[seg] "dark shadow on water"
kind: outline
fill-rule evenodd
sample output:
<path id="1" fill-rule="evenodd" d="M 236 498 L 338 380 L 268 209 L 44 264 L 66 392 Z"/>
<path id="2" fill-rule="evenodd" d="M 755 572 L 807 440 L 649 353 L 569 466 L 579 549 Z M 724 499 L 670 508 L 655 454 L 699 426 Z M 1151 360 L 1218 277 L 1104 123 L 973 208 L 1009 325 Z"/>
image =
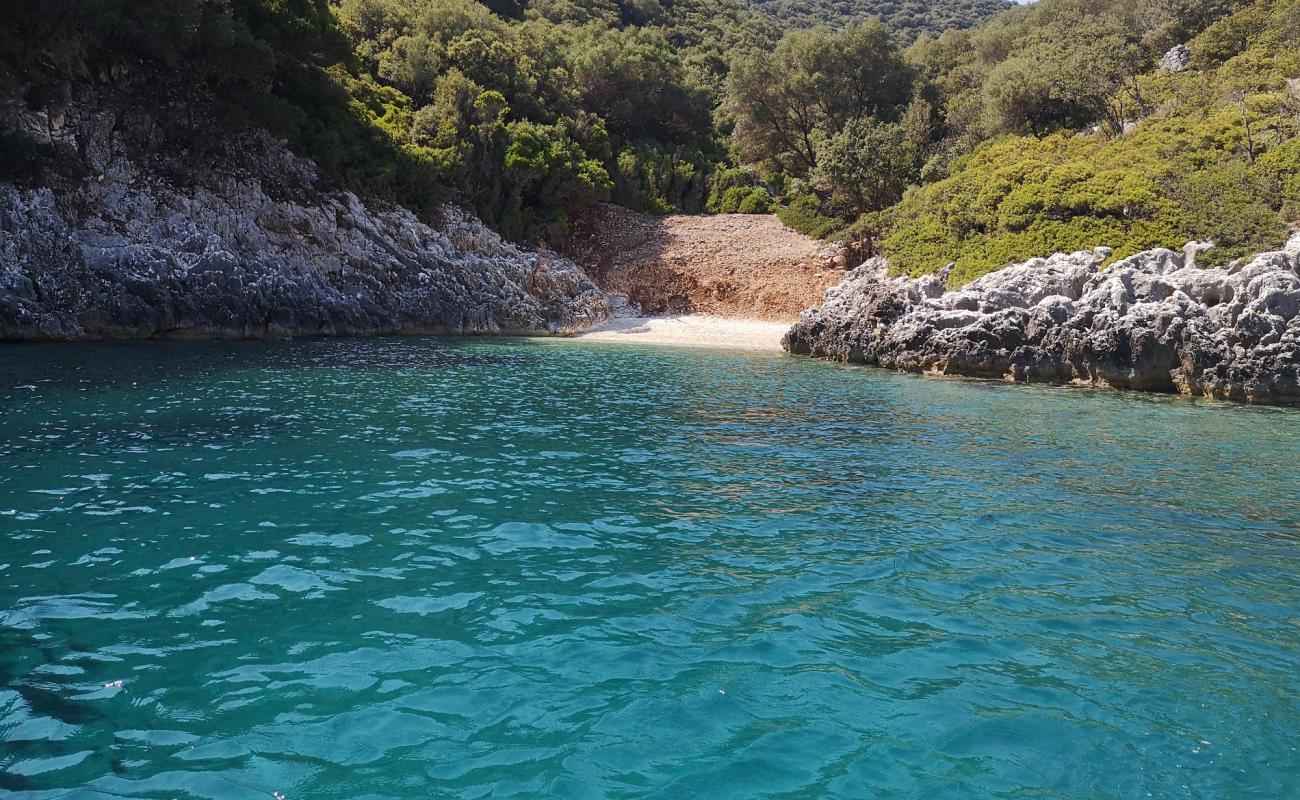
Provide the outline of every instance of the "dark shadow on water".
<path id="1" fill-rule="evenodd" d="M 871 374 L 884 374 L 907 380 L 963 387 L 981 392 L 1027 391 L 1048 393 L 1048 397 L 1088 398 L 1102 403 L 1143 403 L 1165 408 L 1181 406 L 1202 408 L 1241 413 L 1288 414 L 1300 413 L 1300 405 L 1263 405 L 1193 396 L 1172 392 L 1158 392 L 1111 388 L 1107 387 L 1038 382 L 1015 382 L 997 379 L 956 375 L 933 375 L 895 370 L 866 364 L 831 361 L 787 354 L 790 359 L 809 360 L 835 368 Z"/>
<path id="2" fill-rule="evenodd" d="M 115 388 L 196 374 L 212 375 L 226 371 L 268 369 L 342 369 L 363 370 L 492 368 L 510 366 L 537 344 L 528 338 L 492 338 L 492 351 L 467 347 L 471 343 L 489 341 L 486 337 L 397 336 L 366 338 L 312 338 L 285 340 L 211 340 L 177 341 L 157 340 L 0 344 L 0 401 L 31 385 L 47 388 L 68 387 Z"/>
<path id="3" fill-rule="evenodd" d="M 0 348 L 0 458 L 24 452 L 47 452 L 81 448 L 104 452 L 122 452 L 145 445 L 151 449 L 200 444 L 229 445 L 274 435 L 294 423 L 280 402 L 275 413 L 259 407 L 267 404 L 241 394 L 248 382 L 232 388 L 228 403 L 219 385 L 236 374 L 265 373 L 252 382 L 291 396 L 298 386 L 330 373 L 359 377 L 388 373 L 436 374 L 472 370 L 510 371 L 523 368 L 538 354 L 536 342 L 523 338 L 445 337 L 379 337 L 350 339 L 138 341 L 7 344 Z M 127 405 L 136 404 L 140 413 L 99 418 L 91 412 L 96 399 L 108 395 L 125 396 Z M 185 404 L 157 405 L 157 395 L 190 398 Z M 316 382 L 324 391 L 350 382 Z M 50 417 L 48 404 L 62 407 L 62 416 Z"/>

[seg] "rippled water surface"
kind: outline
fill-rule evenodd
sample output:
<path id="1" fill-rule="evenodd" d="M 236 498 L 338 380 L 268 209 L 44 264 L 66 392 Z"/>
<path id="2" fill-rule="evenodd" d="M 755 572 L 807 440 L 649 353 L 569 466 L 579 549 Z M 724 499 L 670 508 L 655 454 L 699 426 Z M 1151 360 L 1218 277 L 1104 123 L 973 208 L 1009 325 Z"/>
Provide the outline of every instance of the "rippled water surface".
<path id="1" fill-rule="evenodd" d="M 19 798 L 644 798 L 1300 798 L 1300 412 L 1131 395 L 931 380 L 780 356 L 526 341 L 401 340 L 4 346 L 0 365 L 0 796 Z"/>

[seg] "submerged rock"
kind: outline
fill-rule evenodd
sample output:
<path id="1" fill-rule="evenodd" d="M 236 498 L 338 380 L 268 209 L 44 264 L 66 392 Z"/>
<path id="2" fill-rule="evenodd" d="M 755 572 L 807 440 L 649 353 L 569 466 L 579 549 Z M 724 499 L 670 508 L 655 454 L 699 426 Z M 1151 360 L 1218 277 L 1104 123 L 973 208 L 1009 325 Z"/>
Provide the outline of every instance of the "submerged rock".
<path id="1" fill-rule="evenodd" d="M 1191 262 L 1207 245 L 1192 242 L 1182 253 L 1156 248 L 1102 267 L 1111 254 L 1108 247 L 1030 260 L 984 276 L 957 291 L 944 290 L 948 271 L 915 279 L 889 276 L 887 262 L 877 257 L 850 272 L 842 283 L 828 291 L 822 306 L 804 312 L 782 342 L 789 352 L 876 365 L 905 371 L 1041 382 L 1086 384 L 1128 389 L 1180 393 L 1262 403 L 1300 403 L 1300 236 L 1295 236 L 1284 249 L 1220 268 L 1201 269 Z"/>
<path id="2" fill-rule="evenodd" d="M 572 261 L 550 254 L 527 251 L 505 242 L 477 220 L 452 207 L 443 207 L 437 226 L 427 225 L 405 208 L 367 203 L 348 192 L 316 192 L 313 166 L 266 139 L 251 142 L 254 169 L 210 176 L 181 186 L 121 159 L 89 164 L 100 174 L 75 184 L 26 190 L 0 183 L 0 339 L 27 340 L 185 336 L 233 338 L 406 333 L 567 333 L 587 328 L 609 316 L 605 296 Z"/>

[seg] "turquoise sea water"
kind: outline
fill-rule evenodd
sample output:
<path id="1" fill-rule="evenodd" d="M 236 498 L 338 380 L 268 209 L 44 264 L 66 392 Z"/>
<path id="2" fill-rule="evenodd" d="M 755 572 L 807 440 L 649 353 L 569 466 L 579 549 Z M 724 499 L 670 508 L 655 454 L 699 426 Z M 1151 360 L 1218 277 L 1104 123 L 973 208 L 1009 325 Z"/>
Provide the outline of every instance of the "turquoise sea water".
<path id="1" fill-rule="evenodd" d="M 0 365 L 0 796 L 18 798 L 1066 798 L 1286 798 L 1300 795 L 1300 412 L 1137 395 L 933 380 L 782 356 L 513 340 L 383 339 L 278 343 L 169 343 L 3 347 Z"/>

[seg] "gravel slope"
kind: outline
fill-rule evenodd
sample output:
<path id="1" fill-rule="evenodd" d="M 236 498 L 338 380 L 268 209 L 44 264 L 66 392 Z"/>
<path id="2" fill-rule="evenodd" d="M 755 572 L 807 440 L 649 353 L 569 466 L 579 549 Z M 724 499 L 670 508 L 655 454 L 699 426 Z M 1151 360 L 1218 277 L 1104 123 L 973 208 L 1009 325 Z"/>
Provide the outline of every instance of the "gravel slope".
<path id="1" fill-rule="evenodd" d="M 704 314 L 730 318 L 793 322 L 804 309 L 820 304 L 827 289 L 842 280 L 845 271 L 834 263 L 836 248 L 794 232 L 769 215 L 650 216 L 611 204 L 596 206 L 574 221 L 572 233 L 560 251 L 583 267 L 603 290 L 625 294 L 645 314 Z"/>

